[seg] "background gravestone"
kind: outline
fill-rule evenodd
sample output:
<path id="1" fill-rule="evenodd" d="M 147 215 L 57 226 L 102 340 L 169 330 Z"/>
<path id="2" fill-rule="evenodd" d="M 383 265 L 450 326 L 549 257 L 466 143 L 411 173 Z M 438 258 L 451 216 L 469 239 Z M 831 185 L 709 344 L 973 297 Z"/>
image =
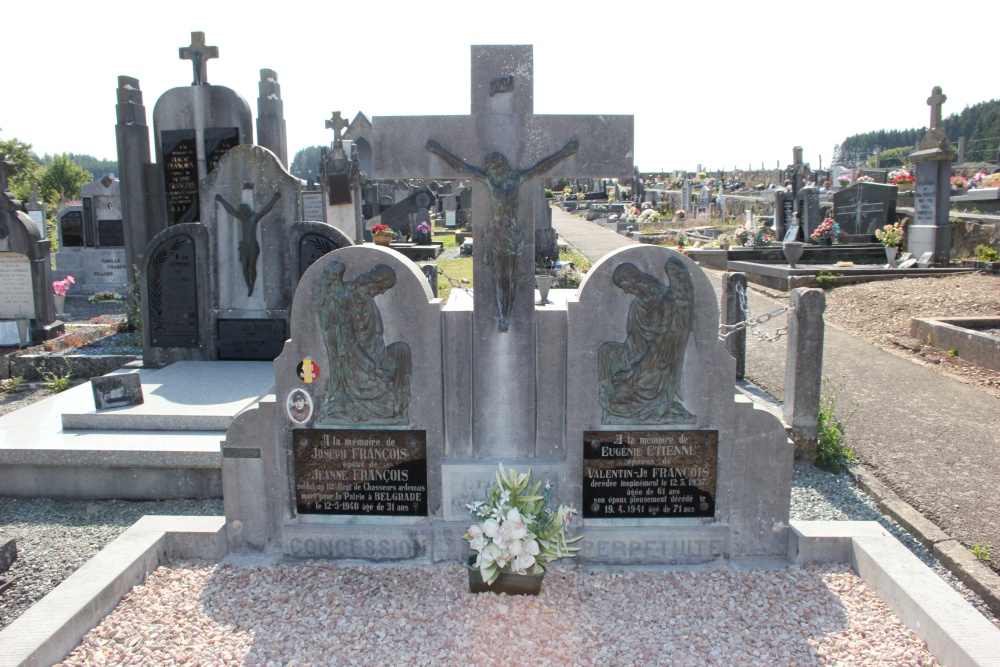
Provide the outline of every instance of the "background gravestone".
<path id="1" fill-rule="evenodd" d="M 69 289 L 68 294 L 92 295 L 104 291 L 112 291 L 124 296 L 128 283 L 119 181 L 109 173 L 82 187 L 82 205 L 60 213 L 59 221 L 61 245 L 55 256 L 56 267 L 53 271 L 53 278 L 59 280 L 69 275 L 74 276 L 75 282 Z"/>
<path id="2" fill-rule="evenodd" d="M 262 551 L 296 557 L 362 558 L 379 561 L 431 559 L 435 520 L 441 518 L 441 463 L 443 452 L 441 301 L 433 298 L 426 280 L 417 267 L 392 250 L 368 245 L 336 250 L 317 261 L 304 275 L 292 306 L 291 341 L 275 363 L 275 399 L 238 415 L 223 444 L 223 484 L 229 543 L 233 552 Z M 340 423 L 329 423 L 327 408 L 352 401 L 354 394 L 339 389 L 367 379 L 365 371 L 329 353 L 338 342 L 362 345 L 394 381 L 405 366 L 389 362 L 391 352 L 406 347 L 409 366 L 407 401 L 403 417 L 380 420 L 362 405 L 340 411 Z M 392 275 L 390 288 L 384 282 L 372 299 L 365 296 L 366 277 Z M 367 337 L 377 329 L 377 341 Z"/>
<path id="3" fill-rule="evenodd" d="M 843 242 L 870 242 L 876 230 L 895 220 L 895 215 L 898 190 L 897 186 L 863 182 L 854 184 L 833 194 L 834 211 L 834 220 L 840 225 Z"/>
<path id="4" fill-rule="evenodd" d="M 324 223 L 300 221 L 300 185 L 269 150 L 256 146 L 238 146 L 227 152 L 214 171 L 200 185 L 202 222 L 175 225 L 154 237 L 144 253 L 144 362 L 155 367 L 181 359 L 204 360 L 271 360 L 279 354 L 288 335 L 292 297 L 302 273 L 325 252 L 351 244 L 343 234 Z"/>
<path id="5" fill-rule="evenodd" d="M 0 259 L 0 320 L 29 320 L 31 338 L 35 341 L 45 340 L 60 335 L 64 330 L 64 324 L 55 318 L 51 270 L 50 241 L 41 234 L 35 222 L 19 209 L 21 204 L 8 189 L 8 176 L 13 166 L 0 152 Z"/>
<path id="6" fill-rule="evenodd" d="M 122 214 L 127 265 L 130 278 L 142 252 L 153 237 L 169 225 L 200 221 L 200 184 L 216 166 L 224 153 L 235 145 L 253 144 L 253 118 L 249 103 L 232 89 L 208 83 L 207 69 L 209 60 L 218 57 L 219 48 L 206 45 L 204 33 L 192 32 L 190 46 L 179 48 L 179 59 L 192 62 L 192 85 L 168 90 L 157 100 L 152 113 L 154 147 L 151 151 L 145 108 L 138 79 L 126 75 L 118 78 L 116 132 L 122 201 Z M 276 153 L 283 164 L 287 164 L 283 103 L 275 71 L 262 69 L 260 85 L 258 129 L 261 144 Z"/>

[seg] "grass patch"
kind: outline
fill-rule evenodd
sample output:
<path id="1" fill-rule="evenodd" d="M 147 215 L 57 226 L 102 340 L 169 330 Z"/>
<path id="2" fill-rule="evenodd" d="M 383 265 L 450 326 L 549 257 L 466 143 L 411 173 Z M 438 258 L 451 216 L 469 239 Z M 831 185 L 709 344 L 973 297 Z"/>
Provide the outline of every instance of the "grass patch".
<path id="1" fill-rule="evenodd" d="M 446 303 L 453 288 L 452 285 L 442 272 L 451 278 L 456 280 L 461 281 L 462 286 L 469 289 L 473 289 L 473 260 L 470 256 L 452 260 L 443 260 L 436 263 L 439 269 L 438 280 L 438 296 Z"/>
<path id="2" fill-rule="evenodd" d="M 592 264 L 590 260 L 574 249 L 570 248 L 565 248 L 560 250 L 559 260 L 565 262 L 571 262 L 581 274 L 588 272 Z"/>

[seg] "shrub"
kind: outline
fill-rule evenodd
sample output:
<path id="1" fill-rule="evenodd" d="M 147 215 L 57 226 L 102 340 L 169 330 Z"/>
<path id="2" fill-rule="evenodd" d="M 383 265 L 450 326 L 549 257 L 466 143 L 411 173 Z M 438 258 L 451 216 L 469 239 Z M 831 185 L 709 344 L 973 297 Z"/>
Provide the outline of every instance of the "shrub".
<path id="1" fill-rule="evenodd" d="M 976 245 L 975 251 L 978 259 L 985 262 L 995 262 L 1000 261 L 1000 253 L 989 246 L 985 244 Z"/>
<path id="2" fill-rule="evenodd" d="M 850 419 L 858 408 L 857 404 L 852 405 L 852 409 L 845 419 L 841 420 L 836 414 L 837 403 L 844 386 L 843 382 L 835 387 L 829 378 L 823 377 L 823 393 L 820 401 L 817 446 L 815 454 L 814 463 L 818 468 L 835 474 L 839 473 L 844 465 L 855 460 L 854 451 L 843 444 L 843 439 L 845 431 Z"/>
<path id="3" fill-rule="evenodd" d="M 818 287 L 824 290 L 828 290 L 832 289 L 837 285 L 836 276 L 823 268 L 816 276 L 815 280 Z"/>

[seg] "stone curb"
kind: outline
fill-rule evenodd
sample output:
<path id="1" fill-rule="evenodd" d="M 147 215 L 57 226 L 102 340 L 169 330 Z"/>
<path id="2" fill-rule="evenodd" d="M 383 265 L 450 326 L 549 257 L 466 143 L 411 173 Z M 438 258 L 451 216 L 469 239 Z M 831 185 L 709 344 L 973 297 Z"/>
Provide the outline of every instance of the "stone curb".
<path id="1" fill-rule="evenodd" d="M 173 559 L 200 559 L 218 562 L 226 552 L 225 517 L 175 516 L 144 516 L 47 595 L 0 632 L 0 665 L 22 667 L 50 665 L 61 660 L 79 644 L 82 637 L 100 622 L 102 618 L 116 607 L 123 596 L 161 564 Z"/>
<path id="2" fill-rule="evenodd" d="M 988 620 L 876 521 L 794 521 L 790 523 L 789 540 L 789 557 L 792 562 L 847 562 L 867 585 L 892 611 L 901 621 L 926 643 L 928 649 L 941 663 L 956 667 L 983 667 L 1000 664 L 1000 631 Z"/>
<path id="3" fill-rule="evenodd" d="M 872 497 L 879 509 L 902 526 L 963 583 L 980 596 L 993 613 L 1000 617 L 1000 576 L 978 561 L 970 551 L 900 498 L 870 472 L 856 464 L 847 467 L 849 474 L 868 495 Z"/>

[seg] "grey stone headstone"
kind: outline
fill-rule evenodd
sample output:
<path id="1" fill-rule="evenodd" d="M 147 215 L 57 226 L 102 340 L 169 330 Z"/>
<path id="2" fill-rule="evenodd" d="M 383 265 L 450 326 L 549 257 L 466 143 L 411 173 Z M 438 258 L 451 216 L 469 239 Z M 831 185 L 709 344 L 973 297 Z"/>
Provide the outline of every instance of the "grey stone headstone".
<path id="1" fill-rule="evenodd" d="M 842 234 L 859 237 L 871 237 L 875 231 L 894 221 L 896 208 L 898 188 L 894 185 L 884 185 L 872 183 L 857 183 L 833 194 L 834 209 L 834 220 L 839 224 Z"/>
<path id="2" fill-rule="evenodd" d="M 426 560 L 430 557 L 431 521 L 442 516 L 441 474 L 444 444 L 441 325 L 441 302 L 434 299 L 425 277 L 416 266 L 390 249 L 367 245 L 339 249 L 320 258 L 302 277 L 292 308 L 291 339 L 274 363 L 276 403 L 263 403 L 237 417 L 223 442 L 223 484 L 227 518 L 239 521 L 239 528 L 229 531 L 230 548 L 237 552 L 262 551 L 299 556 L 360 558 L 373 561 Z M 367 332 L 379 337 L 376 347 L 400 361 L 404 345 L 410 365 L 393 367 L 393 380 L 406 383 L 406 422 L 378 426 L 359 419 L 355 426 L 317 425 L 339 410 L 343 374 L 366 373 L 371 369 L 356 368 L 340 357 L 336 341 L 354 340 L 360 345 L 368 345 Z M 384 443 L 389 450 L 420 453 L 407 470 L 406 488 L 386 501 L 395 505 L 390 510 L 371 497 L 370 478 L 354 484 L 360 502 L 341 497 L 344 484 L 350 485 L 351 469 L 365 473 L 374 468 L 373 458 L 355 458 L 345 478 L 335 456 L 341 452 L 345 461 L 352 457 L 352 445 L 367 451 L 370 441 Z M 392 285 L 370 300 L 364 313 L 379 320 L 380 327 L 366 317 L 358 320 L 359 329 L 332 324 L 363 295 L 330 293 L 326 281 L 335 280 L 339 265 L 345 290 L 362 290 L 360 277 L 374 271 L 393 274 Z M 258 458 L 226 457 L 227 451 L 259 450 Z M 373 486 L 398 485 L 402 473 L 397 471 Z M 326 513 L 323 523 L 301 521 L 305 513 Z M 313 448 L 333 455 L 308 461 Z M 321 506 L 309 506 L 310 498 L 320 500 Z M 416 450 L 409 444 L 418 439 Z M 388 359 L 377 362 L 388 367 Z"/>
<path id="3" fill-rule="evenodd" d="M 140 373 L 136 372 L 123 373 L 91 378 L 91 382 L 96 410 L 101 410 L 142 404 L 144 400 L 142 391 Z"/>
<path id="4" fill-rule="evenodd" d="M 719 305 L 708 277 L 694 262 L 677 252 L 661 247 L 639 244 L 610 253 L 592 267 L 578 293 L 568 301 L 567 377 L 572 378 L 572 391 L 567 392 L 566 436 L 567 450 L 567 475 L 573 492 L 570 498 L 582 506 L 586 481 L 582 462 L 587 451 L 586 433 L 621 431 L 621 445 L 641 447 L 685 433 L 685 443 L 701 442 L 704 434 L 718 433 L 718 460 L 704 464 L 718 474 L 713 526 L 685 526 L 707 541 L 719 540 L 711 554 L 615 553 L 611 540 L 666 546 L 692 535 L 680 535 L 681 527 L 667 523 L 645 526 L 604 518 L 592 527 L 588 518 L 583 528 L 591 544 L 580 557 L 589 562 L 661 562 L 704 562 L 719 558 L 722 551 L 747 555 L 783 554 L 787 546 L 787 515 L 793 453 L 778 419 L 738 403 L 734 407 L 732 386 L 737 364 L 718 335 Z M 681 407 L 672 407 L 660 416 L 640 409 L 633 412 L 641 421 L 633 425 L 608 424 L 602 401 L 602 378 L 615 378 L 607 373 L 622 343 L 643 346 L 647 340 L 636 323 L 649 317 L 668 317 L 673 333 L 649 352 L 663 357 L 663 369 L 681 369 L 664 383 L 666 397 Z M 628 263 L 647 276 L 635 280 L 655 280 L 659 297 L 672 305 L 662 311 L 640 303 L 615 282 L 614 276 Z M 735 457 L 750 463 L 754 471 L 728 465 Z M 642 382 L 656 380 L 652 364 L 643 371 Z M 760 485 L 758 473 L 771 470 L 770 483 Z M 633 403 L 657 400 L 636 391 Z M 690 330 L 686 346 L 678 347 L 684 330 Z M 625 403 L 626 392 L 621 394 L 620 403 Z M 680 418 L 686 411 L 691 419 Z"/>
<path id="5" fill-rule="evenodd" d="M 934 258 L 934 253 L 931 251 L 927 251 L 922 254 L 917 263 L 920 268 L 926 268 L 930 266 L 933 262 Z"/>

